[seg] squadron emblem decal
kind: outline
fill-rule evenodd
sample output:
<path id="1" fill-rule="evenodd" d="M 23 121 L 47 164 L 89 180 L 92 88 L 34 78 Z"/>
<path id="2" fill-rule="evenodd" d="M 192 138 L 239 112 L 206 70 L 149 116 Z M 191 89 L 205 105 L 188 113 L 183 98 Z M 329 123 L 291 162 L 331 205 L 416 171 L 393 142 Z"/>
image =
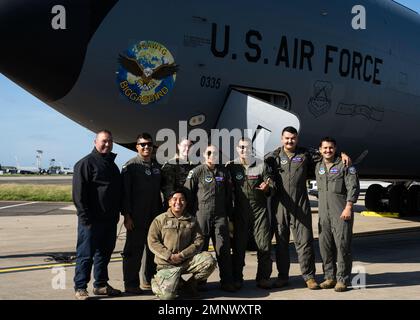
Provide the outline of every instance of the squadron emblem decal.
<path id="1" fill-rule="evenodd" d="M 147 105 L 159 101 L 168 95 L 168 94 L 174 87 L 176 76 L 179 66 L 175 63 L 172 55 L 167 48 L 155 41 L 142 41 L 121 53 L 118 58 L 119 66 L 117 74 L 117 81 L 121 94 L 126 97 L 131 101 L 143 105 Z"/>

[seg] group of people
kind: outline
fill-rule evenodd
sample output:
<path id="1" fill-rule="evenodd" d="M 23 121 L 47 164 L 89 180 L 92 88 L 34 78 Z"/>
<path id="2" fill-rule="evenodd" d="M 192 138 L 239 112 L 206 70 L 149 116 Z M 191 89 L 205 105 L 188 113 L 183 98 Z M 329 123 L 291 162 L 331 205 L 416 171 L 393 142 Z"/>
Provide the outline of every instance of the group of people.
<path id="1" fill-rule="evenodd" d="M 126 163 L 120 172 L 114 161 L 112 133 L 106 130 L 97 132 L 94 150 L 75 165 L 73 181 L 73 199 L 78 213 L 78 233 L 75 278 L 74 277 L 76 299 L 88 299 L 87 289 L 93 264 L 94 270 L 93 294 L 97 295 L 118 296 L 122 293 L 108 284 L 108 264 L 115 246 L 117 224 L 122 213 L 127 234 L 123 254 L 123 272 L 125 292 L 129 294 L 142 294 L 139 268 L 143 267 L 143 286 L 149 285 L 155 295 L 161 299 L 174 299 L 181 292 L 194 297 L 199 296 L 199 291 L 206 290 L 207 279 L 218 264 L 221 290 L 232 292 L 242 289 L 246 250 L 251 239 L 256 243 L 258 264 L 256 274 L 256 285 L 261 289 L 281 288 L 288 284 L 290 263 L 289 252 L 290 230 L 293 237 L 303 278 L 309 289 L 332 288 L 339 292 L 347 290 L 350 281 L 352 262 L 351 248 L 353 217 L 352 206 L 358 199 L 359 183 L 356 170 L 346 154 L 337 155 L 336 141 L 328 137 L 322 139 L 317 151 L 298 147 L 298 131 L 292 127 L 285 127 L 281 135 L 282 146 L 260 159 L 254 156 L 251 139 L 242 137 L 236 146 L 237 158 L 225 164 L 219 164 L 219 151 L 215 145 L 209 145 L 203 154 L 204 162 L 198 165 L 191 163 L 188 157 L 192 142 L 186 138 L 179 141 L 177 155 L 161 166 L 153 158 L 154 139 L 147 133 L 140 134 L 136 141 L 137 155 Z M 311 213 L 306 182 L 309 176 L 315 174 L 317 180 L 319 195 L 319 242 L 325 280 L 319 285 L 315 279 L 315 261 Z M 272 269 L 271 251 L 273 234 L 276 240 L 275 251 L 278 275 L 275 281 L 270 280 Z M 214 248 L 216 259 L 208 252 L 210 239 Z M 183 274 L 190 274 L 188 281 L 183 278 Z"/>

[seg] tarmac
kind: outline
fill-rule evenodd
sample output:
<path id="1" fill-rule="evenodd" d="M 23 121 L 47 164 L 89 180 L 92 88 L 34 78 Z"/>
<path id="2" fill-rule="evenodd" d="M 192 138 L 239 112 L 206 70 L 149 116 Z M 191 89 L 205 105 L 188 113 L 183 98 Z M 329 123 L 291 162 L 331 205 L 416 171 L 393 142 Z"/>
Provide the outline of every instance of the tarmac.
<path id="1" fill-rule="evenodd" d="M 289 286 L 279 289 L 265 290 L 257 288 L 254 280 L 257 263 L 256 253 L 251 251 L 247 252 L 244 273 L 245 281 L 243 289 L 234 293 L 227 293 L 219 290 L 218 268 L 209 279 L 208 290 L 202 294 L 204 300 L 216 300 L 260 299 L 269 300 L 371 300 L 384 299 L 388 300 L 401 299 L 405 300 L 420 299 L 420 217 L 400 218 L 366 217 L 359 215 L 364 208 L 362 197 L 355 207 L 355 215 L 353 249 L 353 287 L 347 292 L 337 293 L 332 290 L 318 290 L 312 291 L 306 288 L 302 278 L 293 244 L 290 245 L 291 264 Z M 71 259 L 75 254 L 77 218 L 74 206 L 70 203 L 51 203 L 14 201 L 9 202 L 1 201 L 0 209 L 0 300 L 74 300 L 73 284 L 74 263 Z M 109 266 L 110 284 L 116 288 L 123 289 L 121 253 L 126 238 L 121 218 L 118 229 L 119 233 L 112 261 Z M 322 270 L 317 239 L 318 232 L 317 199 L 311 196 L 316 254 L 317 281 L 322 282 Z M 139 296 L 122 296 L 111 300 L 157 300 L 150 290 Z M 276 266 L 273 262 L 272 280 L 276 278 Z M 91 282 L 88 289 L 92 293 Z M 100 299 L 94 296 L 90 299 Z"/>

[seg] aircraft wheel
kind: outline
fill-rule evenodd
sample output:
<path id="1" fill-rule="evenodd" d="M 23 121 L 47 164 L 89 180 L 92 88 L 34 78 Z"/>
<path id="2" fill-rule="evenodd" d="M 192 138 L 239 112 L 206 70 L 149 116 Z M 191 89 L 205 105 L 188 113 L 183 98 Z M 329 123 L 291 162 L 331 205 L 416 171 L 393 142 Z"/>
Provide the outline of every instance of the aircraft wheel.
<path id="1" fill-rule="evenodd" d="M 409 188 L 408 193 L 408 214 L 411 215 L 416 215 L 420 214 L 420 185 L 414 185 Z"/>
<path id="2" fill-rule="evenodd" d="M 402 184 L 396 184 L 391 186 L 389 190 L 389 208 L 390 212 L 398 212 L 402 214 L 402 215 L 406 215 L 407 213 L 407 191 L 406 187 Z"/>
<path id="3" fill-rule="evenodd" d="M 365 199 L 365 205 L 367 209 L 371 211 L 375 211 L 379 212 L 384 211 L 384 206 L 381 200 L 384 198 L 385 194 L 385 188 L 378 184 L 373 184 L 368 187 L 368 188 L 366 192 Z"/>

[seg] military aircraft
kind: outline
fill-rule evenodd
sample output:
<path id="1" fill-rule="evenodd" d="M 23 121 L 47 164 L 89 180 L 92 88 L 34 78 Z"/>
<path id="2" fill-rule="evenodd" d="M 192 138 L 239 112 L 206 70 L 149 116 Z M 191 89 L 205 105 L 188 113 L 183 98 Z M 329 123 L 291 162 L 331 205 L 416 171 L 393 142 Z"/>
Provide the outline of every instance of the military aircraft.
<path id="1" fill-rule="evenodd" d="M 35 166 L 20 166 L 17 156 L 16 159 L 16 169 L 17 169 L 16 173 L 21 174 L 37 174 L 41 173 L 41 169 L 39 167 Z"/>
<path id="2" fill-rule="evenodd" d="M 104 128 L 112 130 L 116 143 L 132 148 L 139 130 L 156 134 L 160 128 L 178 129 L 179 121 L 187 121 L 189 130 L 201 128 L 209 132 L 213 128 L 247 128 L 263 130 L 269 137 L 264 139 L 266 150 L 279 146 L 281 128 L 292 123 L 300 128 L 300 145 L 316 147 L 320 138 L 328 135 L 336 138 L 340 147 L 355 159 L 361 177 L 401 182 L 420 179 L 419 157 L 420 129 L 418 122 L 420 111 L 420 66 L 418 62 L 420 19 L 417 13 L 391 0 L 311 0 L 215 1 L 187 0 L 183 1 L 73 0 L 52 1 L 7 0 L 0 3 L 0 36 L 3 44 L 0 53 L 0 72 L 69 118 L 94 131 Z M 386 189 L 379 185 L 368 188 L 365 205 L 372 210 L 400 210 L 405 206 L 411 212 L 420 212 L 420 188 L 415 186 L 408 188 L 402 183 L 395 183 Z M 354 19 L 363 20 L 363 16 L 356 17 L 354 10 L 356 5 L 365 9 L 365 27 L 354 28 Z"/>

